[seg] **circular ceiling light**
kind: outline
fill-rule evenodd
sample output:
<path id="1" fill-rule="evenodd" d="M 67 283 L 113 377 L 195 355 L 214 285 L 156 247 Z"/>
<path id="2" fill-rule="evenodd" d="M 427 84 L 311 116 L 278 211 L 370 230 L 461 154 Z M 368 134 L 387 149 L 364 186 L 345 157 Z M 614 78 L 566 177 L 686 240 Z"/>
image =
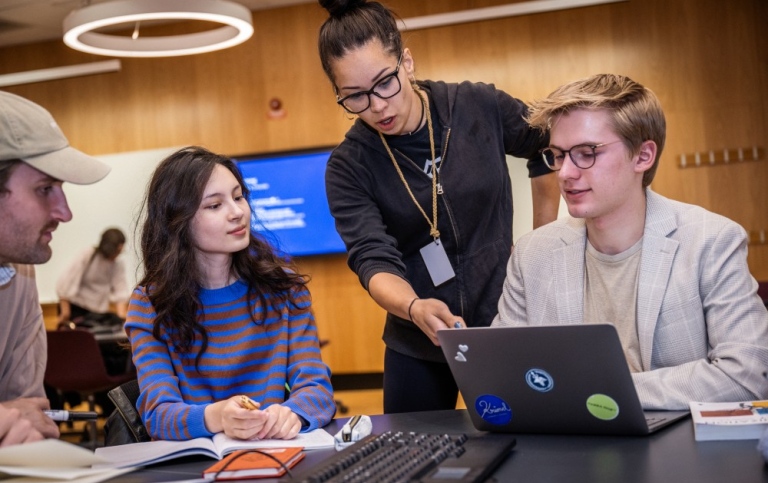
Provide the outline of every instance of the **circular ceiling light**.
<path id="1" fill-rule="evenodd" d="M 123 57 L 163 57 L 197 54 L 228 48 L 246 41 L 253 33 L 251 12 L 245 6 L 225 0 L 117 0 L 88 6 L 71 12 L 63 21 L 65 44 L 76 50 L 99 55 Z M 136 38 L 92 32 L 103 27 L 157 20 L 197 20 L 218 23 L 224 26 L 210 30 L 191 34 Z"/>

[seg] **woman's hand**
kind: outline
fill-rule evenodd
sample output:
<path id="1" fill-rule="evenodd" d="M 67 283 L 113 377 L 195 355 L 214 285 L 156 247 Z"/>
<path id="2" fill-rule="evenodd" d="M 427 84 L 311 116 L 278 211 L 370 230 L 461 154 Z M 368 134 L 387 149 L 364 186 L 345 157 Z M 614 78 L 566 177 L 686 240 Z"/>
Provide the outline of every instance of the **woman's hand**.
<path id="1" fill-rule="evenodd" d="M 438 330 L 450 328 L 459 328 L 467 326 L 461 317 L 453 315 L 447 305 L 443 302 L 437 299 L 429 298 L 431 299 L 417 299 L 410 305 L 410 312 L 411 320 L 429 337 L 433 344 L 439 346 L 437 335 Z"/>
<path id="2" fill-rule="evenodd" d="M 449 308 L 443 301 L 432 298 L 419 299 L 409 282 L 395 275 L 383 271 L 372 276 L 368 286 L 369 292 L 375 301 L 388 312 L 406 320 L 410 320 L 423 332 L 427 335 L 434 345 L 439 346 L 437 335 L 438 330 L 449 328 L 460 328 L 466 326 L 463 318 L 452 314 Z"/>
<path id="3" fill-rule="evenodd" d="M 205 410 L 204 416 L 205 424 L 208 430 L 214 433 L 222 432 L 231 438 L 246 440 L 255 439 L 257 435 L 263 428 L 268 419 L 264 412 L 259 410 L 249 410 L 239 405 L 240 395 L 208 405 Z"/>
<path id="4" fill-rule="evenodd" d="M 244 409 L 239 403 L 240 395 L 208 405 L 205 411 L 205 423 L 208 430 L 215 433 L 221 432 L 230 437 L 243 440 L 260 439 L 292 439 L 297 435 L 301 427 L 301 423 L 297 415 L 288 408 L 277 404 L 270 406 L 264 410 L 257 409 L 253 410 Z"/>
<path id="5" fill-rule="evenodd" d="M 268 407 L 262 412 L 268 414 L 268 420 L 258 435 L 258 439 L 292 439 L 297 436 L 301 428 L 301 423 L 300 418 L 287 407 L 277 404 L 275 404 Z"/>

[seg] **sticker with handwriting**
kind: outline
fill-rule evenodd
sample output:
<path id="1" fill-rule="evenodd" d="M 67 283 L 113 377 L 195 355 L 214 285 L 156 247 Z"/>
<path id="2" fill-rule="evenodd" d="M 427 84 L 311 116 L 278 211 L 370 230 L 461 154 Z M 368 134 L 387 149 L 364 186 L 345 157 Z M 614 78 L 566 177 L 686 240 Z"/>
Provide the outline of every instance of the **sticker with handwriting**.
<path id="1" fill-rule="evenodd" d="M 491 424 L 500 426 L 508 424 L 512 418 L 512 411 L 509 405 L 502 399 L 494 395 L 480 395 L 475 402 L 475 409 L 478 414 L 485 421 Z"/>

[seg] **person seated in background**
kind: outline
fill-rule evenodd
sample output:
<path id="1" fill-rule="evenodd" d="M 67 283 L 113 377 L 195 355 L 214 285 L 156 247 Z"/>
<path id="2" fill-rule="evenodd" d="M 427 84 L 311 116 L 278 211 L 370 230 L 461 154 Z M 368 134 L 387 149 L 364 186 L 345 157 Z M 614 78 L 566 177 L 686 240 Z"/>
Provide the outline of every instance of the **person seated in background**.
<path id="1" fill-rule="evenodd" d="M 98 247 L 89 247 L 76 257 L 57 281 L 56 289 L 59 300 L 59 324 L 110 312 L 110 303 L 115 304 L 115 314 L 123 320 L 126 316 L 127 304 L 131 291 L 128 285 L 124 260 L 120 256 L 126 240 L 124 233 L 116 228 L 110 228 L 103 232 Z"/>
<path id="2" fill-rule="evenodd" d="M 570 215 L 535 230 L 520 238 L 508 263 L 506 280 L 493 326 L 610 323 L 616 326 L 642 406 L 647 409 L 688 409 L 690 401 L 732 401 L 768 398 L 768 382 L 763 374 L 768 366 L 768 312 L 756 293 L 758 287 L 747 266 L 747 234 L 737 223 L 699 207 L 668 199 L 649 190 L 665 143 L 666 125 L 661 105 L 653 92 L 629 78 L 618 75 L 602 74 L 564 85 L 544 99 L 533 103 L 527 119 L 531 125 L 550 132 L 550 145 L 541 153 L 551 169 L 557 171 L 560 189 Z"/>
<path id="3" fill-rule="evenodd" d="M 122 253 L 126 240 L 125 234 L 118 228 L 109 228 L 102 233 L 98 246 L 85 248 L 70 264 L 57 281 L 56 289 L 59 300 L 58 326 L 66 325 L 71 328 L 83 328 L 95 333 L 104 332 L 113 333 L 122 329 L 127 311 L 127 306 L 131 291 L 128 284 L 124 259 L 118 255 Z M 107 372 L 111 375 L 123 374 L 134 371 L 130 361 L 130 353 L 124 340 L 101 340 L 99 345 Z M 75 392 L 65 393 L 63 399 L 49 390 L 48 397 L 53 407 L 63 409 L 65 401 L 72 407 L 79 405 L 82 401 L 80 394 Z M 108 390 L 95 393 L 96 402 L 101 408 L 103 414 L 109 415 L 115 407 L 108 395 Z M 110 304 L 114 304 L 114 312 L 111 311 Z"/>
<path id="4" fill-rule="evenodd" d="M 329 369 L 321 360 L 318 337 L 305 277 L 273 252 L 272 247 L 251 231 L 251 212 L 247 187 L 233 160 L 198 147 L 186 147 L 163 159 L 151 178 L 144 204 L 145 215 L 140 240 L 144 276 L 131 296 L 126 323 L 141 392 L 137 406 L 152 439 L 182 440 L 222 433 L 237 439 L 271 438 L 291 439 L 301 432 L 327 425 L 335 413 Z M 254 411 L 244 408 L 239 402 L 244 394 L 262 406 Z"/>
<path id="5" fill-rule="evenodd" d="M 37 440 L 43 437 L 54 438 L 59 436 L 58 426 L 42 412 L 51 406 L 45 396 L 43 380 L 47 362 L 47 342 L 42 310 L 39 301 L 33 264 L 47 263 L 52 254 L 50 240 L 59 223 L 68 222 L 73 218 L 61 185 L 64 181 L 79 184 L 91 184 L 105 177 L 110 170 L 107 165 L 72 148 L 48 111 L 31 101 L 6 92 L 0 92 L 0 313 L 0 445 L 4 445 Z"/>

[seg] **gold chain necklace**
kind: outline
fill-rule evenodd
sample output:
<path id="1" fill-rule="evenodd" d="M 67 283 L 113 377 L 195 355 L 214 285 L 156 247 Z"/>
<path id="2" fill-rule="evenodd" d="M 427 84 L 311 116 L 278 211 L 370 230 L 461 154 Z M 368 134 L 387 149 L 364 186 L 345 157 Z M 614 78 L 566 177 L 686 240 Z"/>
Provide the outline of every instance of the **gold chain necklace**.
<path id="1" fill-rule="evenodd" d="M 435 155 L 435 147 L 431 114 L 426 105 L 426 101 L 423 94 L 417 86 L 413 88 L 421 100 L 422 106 L 422 110 L 426 112 L 427 123 L 429 134 L 430 145 L 432 160 L 432 209 L 433 219 L 431 220 L 416 199 L 405 178 L 383 134 L 379 130 L 379 135 L 388 154 L 400 178 L 412 200 L 426 220 L 430 227 L 430 234 L 435 240 L 439 238 L 440 233 L 437 227 L 437 179 L 438 173 L 436 168 Z"/>

